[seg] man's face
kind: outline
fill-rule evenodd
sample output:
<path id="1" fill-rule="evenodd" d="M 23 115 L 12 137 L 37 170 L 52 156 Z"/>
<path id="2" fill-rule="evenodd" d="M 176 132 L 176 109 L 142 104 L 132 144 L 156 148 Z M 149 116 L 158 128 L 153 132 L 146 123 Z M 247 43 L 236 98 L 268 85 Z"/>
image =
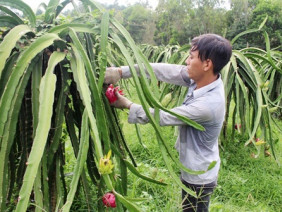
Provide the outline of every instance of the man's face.
<path id="1" fill-rule="evenodd" d="M 199 54 L 198 50 L 191 51 L 190 49 L 190 55 L 187 59 L 186 61 L 188 74 L 190 78 L 197 82 L 203 76 L 204 72 L 204 61 L 201 61 L 200 57 L 199 59 Z"/>

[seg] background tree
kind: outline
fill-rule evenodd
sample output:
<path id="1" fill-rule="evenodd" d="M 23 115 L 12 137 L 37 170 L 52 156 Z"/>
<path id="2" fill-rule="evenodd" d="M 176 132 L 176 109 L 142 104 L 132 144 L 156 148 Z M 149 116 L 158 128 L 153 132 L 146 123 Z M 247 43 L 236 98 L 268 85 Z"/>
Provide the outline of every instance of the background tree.
<path id="1" fill-rule="evenodd" d="M 258 28 L 266 16 L 270 17 L 263 29 L 269 33 L 271 47 L 276 47 L 281 45 L 281 19 L 282 3 L 278 0 L 230 0 L 230 10 L 226 0 L 160 0 L 157 7 L 154 11 L 146 1 L 140 1 L 136 4 L 131 6 L 121 6 L 116 2 L 112 5 L 107 6 L 108 9 L 113 9 L 115 16 L 126 28 L 131 34 L 134 40 L 139 44 L 144 43 L 158 45 L 178 44 L 183 45 L 188 43 L 195 36 L 206 33 L 214 33 L 219 34 L 231 40 L 234 37 L 245 30 Z M 234 44 L 232 49 L 240 49 L 249 46 L 256 46 L 264 49 L 264 38 L 260 32 L 256 34 L 241 36 Z"/>
<path id="2" fill-rule="evenodd" d="M 270 39 L 270 43 L 271 47 L 276 47 L 280 46 L 280 51 L 281 49 L 282 37 L 282 18 L 281 20 L 282 14 L 282 2 L 279 0 L 259 0 L 258 4 L 257 4 L 252 13 L 250 23 L 248 26 L 248 29 L 257 28 L 267 15 L 268 19 L 263 29 L 268 32 Z M 259 32 L 255 35 L 249 36 L 249 41 L 251 45 L 256 46 L 261 48 L 265 48 L 264 42 L 264 37 Z"/>
<path id="3" fill-rule="evenodd" d="M 187 24 L 185 28 L 186 36 L 190 38 L 192 38 L 198 35 L 206 33 L 214 33 L 222 35 L 224 35 L 227 27 L 226 16 L 226 9 L 220 7 L 222 6 L 221 2 L 217 0 L 195 0 L 197 1 L 193 1 L 193 10 L 191 10 L 189 14 L 190 18 L 189 24 Z"/>
<path id="4" fill-rule="evenodd" d="M 228 28 L 227 32 L 226 37 L 230 39 L 234 37 L 238 34 L 246 30 L 249 22 L 251 10 L 253 8 L 249 8 L 249 1 L 243 0 L 231 0 L 231 10 L 227 11 L 226 14 L 226 20 Z M 246 46 L 247 41 L 245 37 L 240 37 L 239 39 L 233 46 L 234 49 L 242 48 Z"/>
<path id="5" fill-rule="evenodd" d="M 155 30 L 154 16 L 154 12 L 150 9 L 149 8 L 148 4 L 142 4 L 138 3 L 128 7 L 124 10 L 123 11 L 123 24 L 137 43 L 153 43 L 153 38 L 152 34 Z"/>
<path id="6" fill-rule="evenodd" d="M 154 39 L 157 44 L 177 44 L 175 43 L 184 44 L 188 40 L 187 35 L 185 31 L 185 27 L 189 22 L 190 19 L 189 14 L 192 8 L 192 0 L 160 0 L 156 10 L 157 15 L 156 28 Z"/>
<path id="7" fill-rule="evenodd" d="M 145 3 L 141 1 L 133 5 L 126 6 L 122 5 L 119 5 L 117 1 L 115 1 L 114 4 L 110 5 L 104 5 L 105 7 L 113 12 L 116 19 L 120 21 L 131 34 L 131 35 L 136 43 L 141 43 L 155 44 L 153 37 L 155 30 L 155 21 L 156 13 L 152 9 L 146 1 Z"/>

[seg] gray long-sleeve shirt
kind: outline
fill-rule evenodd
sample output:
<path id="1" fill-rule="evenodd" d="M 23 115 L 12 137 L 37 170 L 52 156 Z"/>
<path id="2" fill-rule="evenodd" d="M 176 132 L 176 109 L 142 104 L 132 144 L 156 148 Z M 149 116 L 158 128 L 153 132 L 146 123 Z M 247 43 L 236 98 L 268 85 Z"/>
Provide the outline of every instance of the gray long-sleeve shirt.
<path id="1" fill-rule="evenodd" d="M 225 105 L 224 88 L 223 83 L 220 77 L 215 81 L 195 91 L 196 85 L 192 79 L 189 79 L 186 66 L 169 64 L 156 63 L 151 65 L 158 80 L 170 83 L 189 87 L 187 95 L 182 105 L 171 109 L 175 112 L 185 116 L 201 124 L 205 129 L 205 131 L 200 131 L 186 124 L 172 115 L 164 111 L 160 111 L 160 126 L 179 126 L 179 135 L 175 146 L 179 153 L 179 158 L 183 165 L 192 170 L 207 170 L 209 164 L 213 161 L 217 162 L 216 166 L 212 169 L 201 175 L 191 175 L 181 170 L 181 175 L 182 179 L 191 184 L 208 184 L 217 180 L 220 163 L 218 144 L 218 140 L 224 119 L 225 111 Z M 149 121 L 141 105 L 136 104 L 132 104 L 129 112 L 128 123 L 138 123 L 145 124 Z M 129 78 L 131 74 L 128 66 L 122 66 L 122 74 L 123 78 Z M 150 112 L 153 114 L 154 110 L 150 108 Z"/>

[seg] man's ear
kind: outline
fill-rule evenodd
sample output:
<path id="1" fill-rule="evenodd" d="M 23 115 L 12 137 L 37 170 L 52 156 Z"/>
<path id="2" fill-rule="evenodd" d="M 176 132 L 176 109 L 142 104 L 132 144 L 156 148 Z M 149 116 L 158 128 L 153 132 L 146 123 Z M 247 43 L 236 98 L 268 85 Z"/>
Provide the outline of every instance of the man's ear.
<path id="1" fill-rule="evenodd" d="M 213 65 L 212 60 L 208 59 L 206 61 L 205 59 L 204 66 L 204 71 L 213 70 Z"/>

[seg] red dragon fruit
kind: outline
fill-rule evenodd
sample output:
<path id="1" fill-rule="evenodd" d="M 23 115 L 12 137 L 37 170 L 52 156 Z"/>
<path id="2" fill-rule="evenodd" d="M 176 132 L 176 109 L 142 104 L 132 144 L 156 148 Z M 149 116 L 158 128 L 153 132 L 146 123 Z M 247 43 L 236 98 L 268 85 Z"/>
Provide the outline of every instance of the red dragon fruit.
<path id="1" fill-rule="evenodd" d="M 106 96 L 108 99 L 111 105 L 113 103 L 117 100 L 117 97 L 115 93 L 117 91 L 120 93 L 118 94 L 124 95 L 122 90 L 121 89 L 120 91 L 118 86 L 116 87 L 115 87 L 111 84 L 110 84 L 106 91 Z"/>
<path id="2" fill-rule="evenodd" d="M 103 196 L 102 200 L 104 205 L 107 207 L 115 208 L 116 206 L 115 195 L 112 193 L 107 193 Z"/>

